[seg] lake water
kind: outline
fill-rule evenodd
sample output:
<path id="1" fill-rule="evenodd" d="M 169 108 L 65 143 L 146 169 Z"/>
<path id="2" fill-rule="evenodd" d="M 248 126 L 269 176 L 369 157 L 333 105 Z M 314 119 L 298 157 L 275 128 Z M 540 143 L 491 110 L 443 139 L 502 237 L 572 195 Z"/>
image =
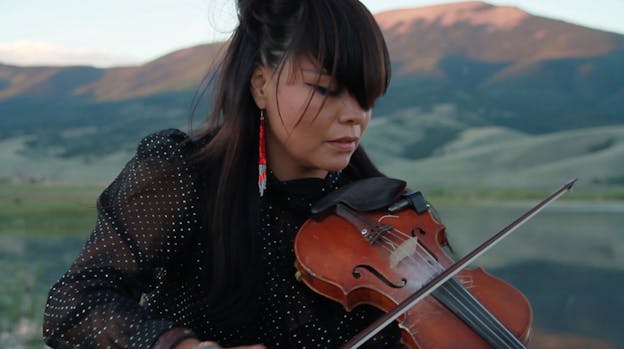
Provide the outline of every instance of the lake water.
<path id="1" fill-rule="evenodd" d="M 528 297 L 534 312 L 535 327 L 553 333 L 587 336 L 608 341 L 613 348 L 624 348 L 624 338 L 620 316 L 624 311 L 624 300 L 621 296 L 624 285 L 624 205 L 619 203 L 603 203 L 599 204 L 556 202 L 546 208 L 481 257 L 476 263 L 496 275 L 510 282 Z M 436 209 L 447 228 L 447 235 L 458 257 L 462 256 L 534 205 L 528 202 L 508 204 L 482 204 L 470 206 L 456 204 L 438 205 Z"/>
<path id="2" fill-rule="evenodd" d="M 616 203 L 610 204 L 602 203 L 598 204 L 555 202 L 539 213 L 478 260 L 479 264 L 489 267 L 500 267 L 526 261 L 541 260 L 567 264 L 598 267 L 607 269 L 624 270 L 624 204 Z M 456 204 L 436 205 L 436 209 L 447 229 L 447 235 L 458 254 L 462 255 L 511 222 L 535 204 L 531 202 L 523 203 L 463 205 Z"/>

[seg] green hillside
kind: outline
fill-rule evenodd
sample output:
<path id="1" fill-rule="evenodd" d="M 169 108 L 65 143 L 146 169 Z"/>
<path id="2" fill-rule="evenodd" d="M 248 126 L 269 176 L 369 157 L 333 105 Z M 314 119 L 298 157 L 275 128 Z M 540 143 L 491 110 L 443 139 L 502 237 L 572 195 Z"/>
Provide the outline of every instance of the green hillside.
<path id="1" fill-rule="evenodd" d="M 458 124 L 448 112 L 440 112 L 440 117 L 436 119 L 432 114 L 402 114 L 372 125 L 365 145 L 372 157 L 380 162 L 388 175 L 405 178 L 414 186 L 437 189 L 444 187 L 471 189 L 533 188 L 538 189 L 553 188 L 571 178 L 579 178 L 579 189 L 608 191 L 606 187 L 624 189 L 624 126 L 600 127 L 557 132 L 537 135 L 532 135 L 501 127 L 472 127 L 458 132 Z M 427 143 L 428 137 L 433 137 L 433 142 L 443 143 L 437 136 L 456 133 L 456 138 L 434 150 L 428 157 L 411 159 L 406 154 L 412 149 L 420 152 L 419 142 Z M 403 127 L 410 123 L 415 125 L 422 119 L 422 127 Z M 432 122 L 437 124 L 433 133 L 430 129 Z"/>
<path id="2" fill-rule="evenodd" d="M 460 120 L 453 105 L 441 105 L 428 112 L 415 109 L 404 110 L 385 117 L 374 117 L 362 142 L 370 155 L 387 175 L 406 179 L 412 187 L 424 189 L 428 192 L 438 193 L 454 190 L 480 192 L 529 189 L 539 192 L 552 189 L 572 178 L 580 178 L 575 191 L 591 193 L 596 197 L 624 199 L 624 126 L 595 127 L 534 135 L 498 126 L 470 127 Z M 87 155 L 65 156 L 71 148 L 64 148 L 64 143 L 59 142 L 56 147 L 42 146 L 46 151 L 34 152 L 28 147 L 42 140 L 22 136 L 0 140 L 0 178 L 26 182 L 30 181 L 72 184 L 103 184 L 111 181 L 131 156 L 138 141 L 129 137 L 117 151 L 100 154 L 93 152 Z M 90 135 L 99 132 L 97 128 L 88 128 L 61 134 L 71 146 L 76 146 L 81 139 L 88 140 Z"/>

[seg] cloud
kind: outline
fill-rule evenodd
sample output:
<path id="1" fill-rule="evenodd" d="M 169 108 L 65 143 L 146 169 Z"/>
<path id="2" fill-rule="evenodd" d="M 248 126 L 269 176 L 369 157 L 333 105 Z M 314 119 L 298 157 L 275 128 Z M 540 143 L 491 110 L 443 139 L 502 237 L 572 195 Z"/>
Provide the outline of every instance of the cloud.
<path id="1" fill-rule="evenodd" d="M 127 57 L 116 56 L 104 51 L 91 49 L 82 49 L 68 48 L 63 46 L 42 42 L 20 40 L 12 42 L 0 42 L 0 63 L 24 66 L 43 65 L 61 66 L 70 65 L 87 65 L 101 67 L 107 67 L 123 65 L 132 65 L 137 64 L 136 60 L 131 59 Z"/>

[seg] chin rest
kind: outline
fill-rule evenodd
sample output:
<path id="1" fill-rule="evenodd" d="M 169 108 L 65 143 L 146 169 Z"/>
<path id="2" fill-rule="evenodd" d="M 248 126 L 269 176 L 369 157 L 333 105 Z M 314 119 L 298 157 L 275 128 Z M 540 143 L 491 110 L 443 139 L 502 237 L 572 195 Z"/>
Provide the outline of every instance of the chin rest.
<path id="1" fill-rule="evenodd" d="M 319 219 L 332 212 L 338 204 L 343 204 L 357 211 L 364 212 L 368 212 L 383 209 L 398 201 L 406 186 L 406 182 L 401 180 L 384 177 L 371 177 L 350 183 L 340 188 L 321 199 L 311 209 L 312 219 Z"/>

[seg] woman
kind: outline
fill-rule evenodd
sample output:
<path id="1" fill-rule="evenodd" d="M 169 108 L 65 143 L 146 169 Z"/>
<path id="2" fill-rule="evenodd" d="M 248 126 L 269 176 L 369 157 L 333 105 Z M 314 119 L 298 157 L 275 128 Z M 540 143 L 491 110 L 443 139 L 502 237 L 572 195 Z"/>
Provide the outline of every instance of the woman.
<path id="1" fill-rule="evenodd" d="M 162 348 L 263 347 L 329 348 L 341 345 L 380 315 L 378 311 L 364 305 L 348 313 L 338 304 L 316 294 L 294 278 L 293 238 L 301 224 L 307 219 L 309 206 L 325 194 L 355 179 L 380 175 L 359 145 L 371 115 L 373 104 L 386 90 L 391 75 L 388 52 L 380 30 L 369 11 L 356 0 L 238 0 L 239 23 L 220 66 L 213 109 L 206 129 L 192 138 L 177 130 L 162 131 L 142 139 L 136 154 L 113 183 L 99 196 L 97 227 L 72 267 L 51 289 L 45 313 L 44 338 L 52 348 Z M 371 347 L 390 347 L 398 344 L 398 329 L 388 329 L 369 342 Z"/>

